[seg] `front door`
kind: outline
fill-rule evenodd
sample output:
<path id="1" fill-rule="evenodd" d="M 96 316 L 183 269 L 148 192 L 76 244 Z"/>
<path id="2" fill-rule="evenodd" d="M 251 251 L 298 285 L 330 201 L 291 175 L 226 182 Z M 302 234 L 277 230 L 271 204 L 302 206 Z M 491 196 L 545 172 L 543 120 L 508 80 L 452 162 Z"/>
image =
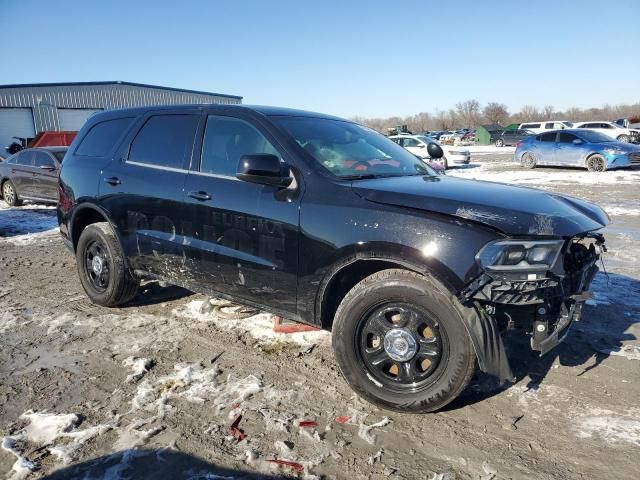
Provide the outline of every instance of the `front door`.
<path id="1" fill-rule="evenodd" d="M 185 258 L 182 233 L 183 207 L 183 189 L 193 149 L 196 132 L 201 116 L 198 112 L 192 114 L 156 112 L 143 118 L 129 135 L 122 150 L 104 170 L 100 182 L 100 201 L 102 206 L 110 212 L 119 232 L 123 248 L 133 268 L 141 273 L 149 273 L 178 284 L 183 283 Z"/>
<path id="2" fill-rule="evenodd" d="M 33 194 L 35 181 L 33 163 L 33 150 L 24 150 L 26 151 L 19 152 L 13 160 L 10 172 L 11 180 L 15 186 L 18 197 L 31 197 Z"/>
<path id="3" fill-rule="evenodd" d="M 58 183 L 58 175 L 60 166 L 57 160 L 49 153 L 45 151 L 34 151 L 34 188 L 33 197 L 50 201 L 56 201 L 58 197 L 57 187 Z"/>
<path id="4" fill-rule="evenodd" d="M 295 314 L 297 310 L 295 302 L 297 287 L 298 247 L 298 217 L 300 186 L 283 190 L 273 187 L 240 181 L 235 176 L 240 157 L 251 154 L 274 154 L 284 159 L 283 149 L 266 130 L 249 119 L 231 116 L 209 115 L 203 132 L 200 151 L 185 182 L 185 198 L 189 205 L 185 212 L 185 220 L 192 235 L 188 241 L 190 256 L 196 268 L 196 275 L 207 289 Z"/>
<path id="5" fill-rule="evenodd" d="M 574 140 L 578 140 L 577 136 L 571 133 L 565 132 L 560 132 L 558 138 L 556 145 L 555 162 L 560 165 L 575 166 L 583 166 L 583 159 L 585 155 L 584 147 L 582 145 L 574 144 Z"/>

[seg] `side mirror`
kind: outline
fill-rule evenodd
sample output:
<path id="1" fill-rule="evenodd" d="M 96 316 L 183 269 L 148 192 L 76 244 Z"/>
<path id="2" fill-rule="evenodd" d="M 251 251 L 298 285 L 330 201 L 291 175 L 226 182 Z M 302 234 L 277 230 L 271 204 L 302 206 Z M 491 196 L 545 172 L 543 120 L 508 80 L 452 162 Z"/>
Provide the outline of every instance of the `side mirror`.
<path id="1" fill-rule="evenodd" d="M 429 143 L 427 147 L 427 150 L 430 157 L 435 159 L 442 158 L 444 155 L 443 149 L 437 144 L 435 143 Z"/>
<path id="2" fill-rule="evenodd" d="M 573 144 L 578 145 L 582 144 L 584 142 L 580 139 L 577 138 L 572 141 Z"/>
<path id="3" fill-rule="evenodd" d="M 252 155 L 245 155 L 241 157 L 237 170 L 236 177 L 239 179 L 247 182 L 280 187 L 286 187 L 290 185 L 293 179 L 291 175 L 290 167 L 285 163 L 280 161 L 279 156 L 268 154 L 254 154 Z"/>

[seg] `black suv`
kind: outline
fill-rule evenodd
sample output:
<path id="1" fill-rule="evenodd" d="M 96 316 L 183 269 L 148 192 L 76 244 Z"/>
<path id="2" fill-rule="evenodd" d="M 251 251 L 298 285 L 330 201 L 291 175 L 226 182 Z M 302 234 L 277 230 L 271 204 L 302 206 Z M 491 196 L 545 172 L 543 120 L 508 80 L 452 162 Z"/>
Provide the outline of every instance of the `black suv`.
<path id="1" fill-rule="evenodd" d="M 480 369 L 504 380 L 513 378 L 499 332 L 518 327 L 531 336 L 532 348 L 545 353 L 563 339 L 572 321 L 578 318 L 605 239 L 596 232 L 608 223 L 608 216 L 596 206 L 574 198 L 526 188 L 440 176 L 396 143 L 359 124 L 326 115 L 271 107 L 210 105 L 131 109 L 106 112 L 92 116 L 69 148 L 60 175 L 58 214 L 61 233 L 76 256 L 81 283 L 93 302 L 107 306 L 123 305 L 135 296 L 140 279 L 155 279 L 254 306 L 287 318 L 333 330 L 332 342 L 340 369 L 356 393 L 385 408 L 425 413 L 442 407 L 461 393 L 473 374 L 477 358 Z"/>

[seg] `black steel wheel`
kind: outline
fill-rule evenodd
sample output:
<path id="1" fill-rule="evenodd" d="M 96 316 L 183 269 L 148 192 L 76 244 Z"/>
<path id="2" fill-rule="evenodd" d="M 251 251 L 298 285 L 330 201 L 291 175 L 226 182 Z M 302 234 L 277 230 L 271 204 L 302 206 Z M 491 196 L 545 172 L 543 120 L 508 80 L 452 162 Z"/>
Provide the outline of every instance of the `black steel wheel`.
<path id="1" fill-rule="evenodd" d="M 437 320 L 431 317 L 429 313 L 416 306 L 402 303 L 394 303 L 380 306 L 362 319 L 359 326 L 357 351 L 370 374 L 388 389 L 398 391 L 417 391 L 426 383 L 430 381 L 446 353 L 442 351 L 448 348 L 446 337 L 440 330 Z"/>
<path id="2" fill-rule="evenodd" d="M 2 193 L 4 201 L 10 206 L 19 206 L 21 203 L 14 185 L 10 180 L 6 180 L 2 186 Z"/>
<path id="3" fill-rule="evenodd" d="M 76 257 L 81 284 L 92 302 L 104 306 L 115 306 L 125 303 L 130 300 L 136 295 L 139 284 L 139 280 L 132 276 L 126 265 L 125 256 L 118 239 L 112 227 L 106 221 L 88 225 L 80 235 L 76 249 Z"/>
<path id="4" fill-rule="evenodd" d="M 353 390 L 364 399 L 383 408 L 405 412 L 430 412 L 443 407 L 457 397 L 467 385 L 475 369 L 476 355 L 463 319 L 470 313 L 449 291 L 433 277 L 402 269 L 390 269 L 374 273 L 357 284 L 349 291 L 340 304 L 335 315 L 332 331 L 332 343 L 339 369 Z"/>

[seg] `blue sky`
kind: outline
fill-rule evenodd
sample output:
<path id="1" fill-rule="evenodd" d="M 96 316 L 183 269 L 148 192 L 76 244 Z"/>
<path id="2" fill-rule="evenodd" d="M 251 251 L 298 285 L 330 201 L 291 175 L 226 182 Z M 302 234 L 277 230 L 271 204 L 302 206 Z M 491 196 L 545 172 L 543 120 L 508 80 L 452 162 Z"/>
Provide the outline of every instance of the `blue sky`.
<path id="1" fill-rule="evenodd" d="M 635 1 L 455 1 L 258 1 L 178 1 L 0 0 L 0 57 L 3 62 L 0 84 L 75 81 L 120 80 L 242 95 L 245 103 L 276 105 L 321 111 L 342 116 L 391 116 L 451 108 L 458 101 L 474 98 L 483 103 L 500 100 L 515 112 L 524 104 L 586 107 L 640 101 L 640 62 L 636 53 L 640 42 L 640 5 Z"/>

